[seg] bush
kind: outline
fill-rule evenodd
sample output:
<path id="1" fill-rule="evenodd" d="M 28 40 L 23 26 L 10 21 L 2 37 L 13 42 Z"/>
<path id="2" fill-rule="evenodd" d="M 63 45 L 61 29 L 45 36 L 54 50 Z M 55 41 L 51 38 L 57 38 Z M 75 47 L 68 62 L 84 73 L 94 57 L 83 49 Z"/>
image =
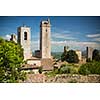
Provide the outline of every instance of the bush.
<path id="1" fill-rule="evenodd" d="M 79 69 L 79 73 L 83 75 L 87 75 L 91 73 L 90 72 L 86 64 L 82 65 Z"/>
<path id="2" fill-rule="evenodd" d="M 66 67 L 61 67 L 58 71 L 59 74 L 66 74 L 70 73 L 70 68 Z"/>
<path id="3" fill-rule="evenodd" d="M 92 61 L 94 62 L 89 62 L 85 64 L 84 63 L 81 67 L 80 65 L 79 72 L 79 73 L 84 75 L 93 74 L 100 74 L 100 62 Z"/>
<path id="4" fill-rule="evenodd" d="M 70 69 L 70 73 L 73 74 L 78 74 L 78 68 L 74 67 L 73 67 L 71 68 Z"/>
<path id="5" fill-rule="evenodd" d="M 15 83 L 20 81 L 21 80 L 23 81 L 25 78 L 25 73 L 21 71 L 22 66 L 23 62 L 23 57 L 24 59 L 23 53 L 23 49 L 19 44 L 9 41 L 5 41 L 4 39 L 0 38 L 0 82 L 3 83 Z"/>

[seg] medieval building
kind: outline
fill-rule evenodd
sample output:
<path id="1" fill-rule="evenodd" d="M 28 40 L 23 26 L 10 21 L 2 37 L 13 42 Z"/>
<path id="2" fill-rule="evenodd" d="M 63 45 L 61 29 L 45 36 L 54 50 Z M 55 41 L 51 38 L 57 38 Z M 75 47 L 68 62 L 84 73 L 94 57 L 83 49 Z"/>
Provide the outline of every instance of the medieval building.
<path id="1" fill-rule="evenodd" d="M 44 59 L 45 58 L 51 58 L 51 42 L 50 44 L 51 40 L 50 42 L 51 37 L 50 39 L 51 35 L 51 29 L 50 20 L 49 19 L 46 21 L 41 21 L 40 26 L 40 57 Z"/>
<path id="2" fill-rule="evenodd" d="M 24 25 L 17 28 L 17 38 L 16 40 L 16 36 L 12 34 L 11 37 L 11 41 L 17 42 L 18 43 L 22 46 L 23 50 L 24 60 L 28 61 L 27 62 L 27 64 L 25 64 L 26 69 L 27 68 L 31 68 L 34 69 L 35 67 L 35 69 L 42 66 L 44 70 L 51 70 L 52 68 L 53 60 L 52 62 L 51 53 L 51 28 L 50 21 L 49 19 L 45 21 L 41 21 L 40 26 L 40 50 L 35 50 L 35 56 L 32 56 L 31 45 L 31 31 L 30 27 L 28 27 Z"/>
<path id="3" fill-rule="evenodd" d="M 86 47 L 86 59 L 88 59 L 92 60 L 93 51 L 94 49 L 90 47 Z"/>
<path id="4" fill-rule="evenodd" d="M 11 34 L 10 42 L 11 41 L 15 41 L 13 42 L 17 43 L 17 36 L 15 34 Z"/>
<path id="5" fill-rule="evenodd" d="M 18 42 L 22 47 L 24 51 L 24 60 L 30 59 L 32 55 L 31 52 L 31 47 L 30 46 L 31 42 L 31 38 L 30 27 L 22 26 L 20 28 L 19 26 L 17 30 L 18 38 Z"/>

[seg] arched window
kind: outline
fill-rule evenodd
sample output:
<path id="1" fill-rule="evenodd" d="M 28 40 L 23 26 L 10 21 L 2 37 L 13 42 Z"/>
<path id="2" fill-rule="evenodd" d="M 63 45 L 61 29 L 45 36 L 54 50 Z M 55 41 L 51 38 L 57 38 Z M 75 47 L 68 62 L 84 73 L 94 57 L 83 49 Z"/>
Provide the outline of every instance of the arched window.
<path id="1" fill-rule="evenodd" d="M 27 40 L 27 32 L 24 32 L 24 40 Z"/>

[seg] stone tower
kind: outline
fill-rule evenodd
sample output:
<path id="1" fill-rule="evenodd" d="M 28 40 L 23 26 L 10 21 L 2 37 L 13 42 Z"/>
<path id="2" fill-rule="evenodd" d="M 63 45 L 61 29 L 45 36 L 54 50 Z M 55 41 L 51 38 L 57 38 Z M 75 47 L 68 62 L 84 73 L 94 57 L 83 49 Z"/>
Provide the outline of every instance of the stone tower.
<path id="1" fill-rule="evenodd" d="M 16 44 L 17 42 L 17 38 L 15 34 L 11 34 L 11 36 L 10 40 L 15 42 Z"/>
<path id="2" fill-rule="evenodd" d="M 22 26 L 20 28 L 19 26 L 17 30 L 18 36 L 18 42 L 22 47 L 24 51 L 24 60 L 30 59 L 31 57 L 31 50 L 30 46 L 31 40 L 30 39 L 31 35 L 30 31 L 30 27 Z"/>
<path id="3" fill-rule="evenodd" d="M 86 58 L 92 60 L 93 50 L 93 48 L 91 47 L 86 47 Z"/>
<path id="4" fill-rule="evenodd" d="M 51 39 L 50 41 L 51 37 L 51 29 L 50 20 L 49 19 L 45 21 L 41 21 L 40 26 L 40 57 L 44 59 L 47 58 L 45 59 L 50 58 L 51 58 Z"/>

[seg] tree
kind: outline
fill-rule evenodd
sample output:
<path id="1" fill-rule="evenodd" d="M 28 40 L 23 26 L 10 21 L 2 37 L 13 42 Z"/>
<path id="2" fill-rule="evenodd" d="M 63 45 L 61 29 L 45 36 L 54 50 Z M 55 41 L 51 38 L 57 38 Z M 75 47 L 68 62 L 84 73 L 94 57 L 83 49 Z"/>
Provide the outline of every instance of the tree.
<path id="1" fill-rule="evenodd" d="M 67 49 L 70 47 L 66 46 L 68 47 L 64 46 L 64 51 L 61 56 L 61 61 L 66 61 Z"/>
<path id="2" fill-rule="evenodd" d="M 96 61 L 100 61 L 100 54 L 99 50 L 95 49 L 93 52 L 93 54 L 92 59 Z"/>
<path id="3" fill-rule="evenodd" d="M 74 50 L 69 50 L 67 53 L 66 57 L 66 61 L 70 63 L 78 63 L 79 61 L 78 56 Z"/>
<path id="4" fill-rule="evenodd" d="M 79 73 L 83 75 L 94 74 L 99 74 L 100 76 L 100 62 L 94 61 L 90 62 L 89 62 L 80 66 L 79 71 Z"/>
<path id="5" fill-rule="evenodd" d="M 4 82 L 7 83 L 11 82 L 15 83 L 13 82 L 18 82 L 20 80 L 24 80 L 25 78 L 25 73 L 21 71 L 21 66 L 23 62 L 23 50 L 19 44 L 9 41 L 5 40 L 4 41 L 1 37 L 0 40 L 0 82 Z"/>
<path id="6" fill-rule="evenodd" d="M 66 61 L 66 58 L 67 52 L 63 52 L 63 54 L 61 56 L 61 61 Z"/>

